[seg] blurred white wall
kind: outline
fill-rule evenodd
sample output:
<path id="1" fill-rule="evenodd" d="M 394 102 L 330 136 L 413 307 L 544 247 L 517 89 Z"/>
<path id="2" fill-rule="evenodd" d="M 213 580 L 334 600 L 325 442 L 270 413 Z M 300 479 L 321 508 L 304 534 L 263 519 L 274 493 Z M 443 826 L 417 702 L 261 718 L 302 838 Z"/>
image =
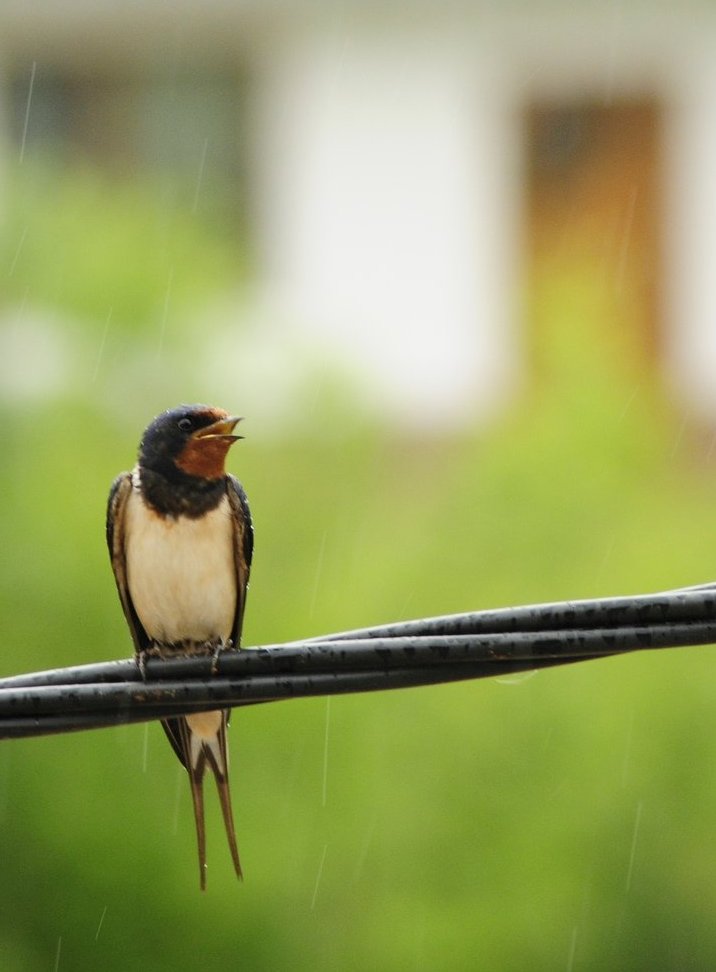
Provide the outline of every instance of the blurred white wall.
<path id="1" fill-rule="evenodd" d="M 264 240 L 269 285 L 282 295 L 313 340 L 349 361 L 361 378 L 366 397 L 421 427 L 454 422 L 459 416 L 489 414 L 513 392 L 520 354 L 513 300 L 517 292 L 515 128 L 500 92 L 496 64 L 478 38 L 468 52 L 455 37 L 422 36 L 392 30 L 389 36 L 310 34 L 292 38 L 290 51 L 277 61 L 262 103 L 270 123 L 262 152 L 262 189 L 268 215 Z"/>
<path id="2" fill-rule="evenodd" d="M 712 30 L 694 38 L 670 95 L 665 211 L 667 218 L 667 248 L 668 344 L 665 355 L 665 367 L 678 397 L 702 418 L 712 422 L 716 417 L 716 31 Z"/>

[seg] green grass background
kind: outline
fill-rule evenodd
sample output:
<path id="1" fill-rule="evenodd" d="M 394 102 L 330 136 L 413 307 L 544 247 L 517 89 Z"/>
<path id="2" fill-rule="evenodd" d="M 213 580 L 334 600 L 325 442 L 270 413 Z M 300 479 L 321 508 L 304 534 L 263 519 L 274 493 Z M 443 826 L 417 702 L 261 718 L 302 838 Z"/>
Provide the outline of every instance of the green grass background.
<path id="1" fill-rule="evenodd" d="M 191 806 L 185 777 L 156 724 L 0 744 L 0 965 L 5 972 L 53 969 L 347 969 L 702 970 L 714 966 L 716 889 L 716 719 L 712 648 L 645 653 L 520 678 L 259 706 L 235 714 L 231 731 L 233 792 L 246 881 L 236 883 L 213 794 L 209 792 L 207 893 L 198 890 Z M 320 387 L 306 404 L 304 435 L 263 435 L 261 416 L 250 415 L 229 463 L 250 495 L 258 540 L 244 635 L 250 645 L 412 617 L 530 602 L 652 591 L 706 581 L 716 574 L 716 478 L 705 445 L 665 406 L 617 329 L 603 326 L 607 308 L 584 267 L 537 285 L 532 296 L 542 364 L 540 380 L 490 430 L 443 437 L 413 437 L 372 424 Z M 51 399 L 6 400 L 0 411 L 0 638 L 3 674 L 122 657 L 131 652 L 103 542 L 104 505 L 112 476 L 132 464 L 139 432 L 154 413 L 181 400 L 215 400 L 210 380 L 194 375 L 182 347 L 190 345 L 193 309 L 246 271 L 240 247 L 195 221 L 149 245 L 165 211 L 129 190 L 119 196 L 86 178 L 66 182 L 26 177 L 16 192 L 0 250 L 9 266 L 27 229 L 4 299 L 6 325 L 20 302 L 52 306 L 87 349 L 86 381 Z M 174 267 L 170 344 L 164 354 L 185 364 L 170 374 L 154 356 L 168 266 Z M 97 380 L 92 378 L 109 305 L 115 308 L 109 344 Z M 126 366 L 129 352 L 147 360 L 139 377 Z M 225 407 L 244 408 L 239 386 Z"/>

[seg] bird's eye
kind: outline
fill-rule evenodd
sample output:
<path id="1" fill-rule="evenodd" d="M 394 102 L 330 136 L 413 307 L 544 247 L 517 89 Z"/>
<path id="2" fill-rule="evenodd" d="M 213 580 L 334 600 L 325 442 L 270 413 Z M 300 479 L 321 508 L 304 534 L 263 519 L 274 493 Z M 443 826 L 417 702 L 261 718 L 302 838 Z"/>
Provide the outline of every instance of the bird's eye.
<path id="1" fill-rule="evenodd" d="M 192 423 L 191 419 L 187 418 L 183 418 L 178 421 L 178 427 L 181 431 L 186 432 L 192 430 Z"/>

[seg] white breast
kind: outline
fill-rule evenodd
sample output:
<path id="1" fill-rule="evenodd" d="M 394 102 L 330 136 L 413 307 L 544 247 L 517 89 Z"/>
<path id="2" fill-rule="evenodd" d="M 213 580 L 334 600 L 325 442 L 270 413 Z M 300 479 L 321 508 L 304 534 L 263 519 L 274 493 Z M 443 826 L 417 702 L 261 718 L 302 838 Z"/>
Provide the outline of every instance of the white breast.
<path id="1" fill-rule="evenodd" d="M 128 587 L 137 615 L 150 638 L 165 645 L 187 640 L 199 642 L 229 640 L 235 614 L 237 590 L 233 548 L 233 530 L 229 502 L 225 496 L 218 507 L 199 519 L 160 517 L 146 507 L 136 486 L 127 501 L 125 529 L 125 545 Z"/>

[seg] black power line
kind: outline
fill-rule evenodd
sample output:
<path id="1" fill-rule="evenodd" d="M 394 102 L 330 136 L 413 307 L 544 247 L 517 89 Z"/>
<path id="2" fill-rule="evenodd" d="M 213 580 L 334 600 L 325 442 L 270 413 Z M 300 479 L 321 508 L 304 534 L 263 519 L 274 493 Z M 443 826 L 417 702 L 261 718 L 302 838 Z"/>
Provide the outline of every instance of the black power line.
<path id="1" fill-rule="evenodd" d="M 562 602 L 475 612 L 378 626 L 278 645 L 222 652 L 218 658 L 199 656 L 165 659 L 147 658 L 144 674 L 133 660 L 84 665 L 0 679 L 0 738 L 40 735 L 152 720 L 189 712 L 293 698 L 401 688 L 510 674 L 636 651 L 716 643 L 716 582 L 697 587 L 650 595 Z"/>

